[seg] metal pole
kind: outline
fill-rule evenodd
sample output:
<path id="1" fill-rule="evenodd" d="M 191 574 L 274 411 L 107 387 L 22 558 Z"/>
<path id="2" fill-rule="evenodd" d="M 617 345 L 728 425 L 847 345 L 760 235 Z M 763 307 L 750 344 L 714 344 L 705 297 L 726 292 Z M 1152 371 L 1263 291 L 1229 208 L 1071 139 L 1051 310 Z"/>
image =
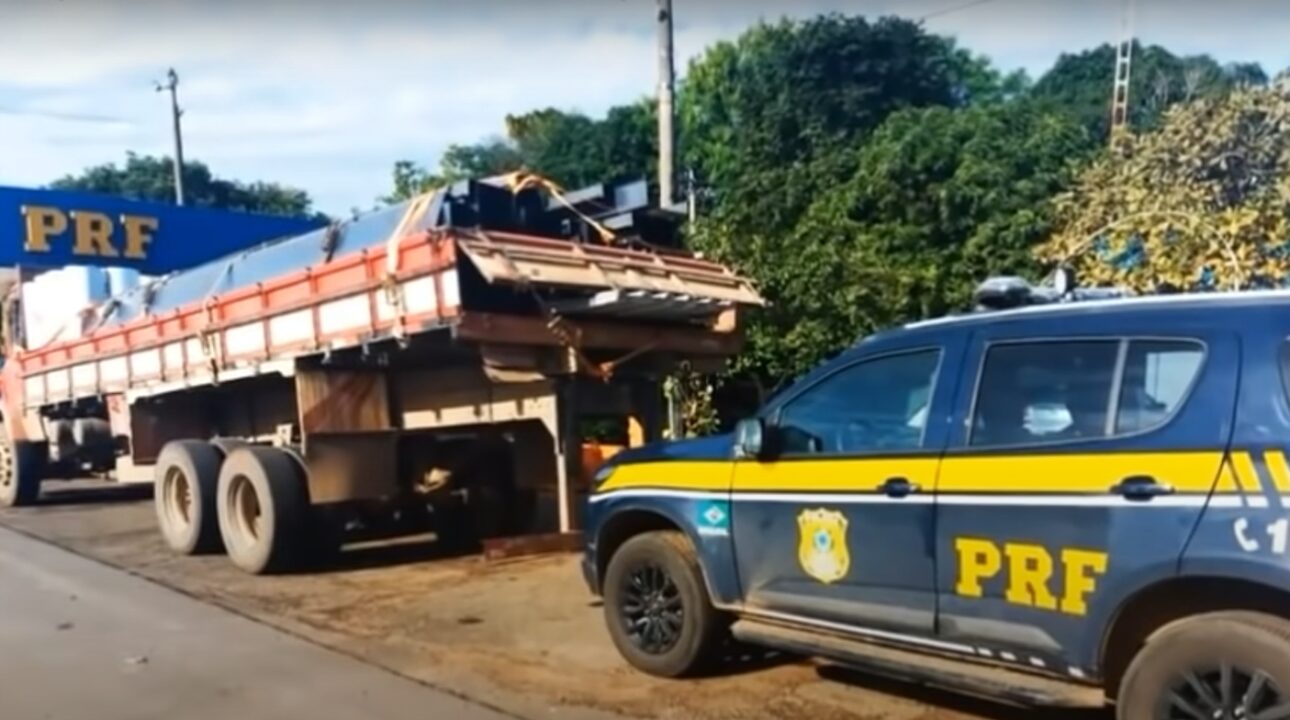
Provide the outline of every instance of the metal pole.
<path id="1" fill-rule="evenodd" d="M 183 170 L 184 165 L 181 123 L 182 110 L 178 104 L 177 89 L 179 82 L 178 76 L 174 68 L 169 68 L 167 75 L 167 82 L 163 84 L 158 83 L 156 87 L 157 92 L 169 91 L 171 97 L 174 147 L 174 164 L 173 162 L 175 196 L 176 204 L 180 206 L 184 205 Z"/>
<path id="2" fill-rule="evenodd" d="M 688 221 L 691 231 L 697 219 L 697 180 L 695 172 L 692 168 L 688 168 L 686 172 L 686 180 L 687 184 L 686 189 Z"/>
<path id="3" fill-rule="evenodd" d="M 660 204 L 664 207 L 672 207 L 674 200 L 674 157 L 675 153 L 674 108 L 673 18 L 671 0 L 658 0 L 658 43 L 659 47 L 658 92 L 658 130 L 659 150 L 658 175 L 660 194 Z"/>

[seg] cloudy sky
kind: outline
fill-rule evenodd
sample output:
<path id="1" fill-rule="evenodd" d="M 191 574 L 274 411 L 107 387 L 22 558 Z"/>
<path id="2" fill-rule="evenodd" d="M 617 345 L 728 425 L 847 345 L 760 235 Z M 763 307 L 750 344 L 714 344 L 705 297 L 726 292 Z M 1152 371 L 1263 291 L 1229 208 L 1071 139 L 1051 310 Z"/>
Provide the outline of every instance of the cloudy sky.
<path id="1" fill-rule="evenodd" d="M 223 0 L 0 0 L 0 184 L 36 186 L 91 164 L 123 160 L 125 152 L 170 153 L 168 101 L 152 87 L 171 64 L 180 71 L 187 157 L 206 161 L 220 176 L 277 181 L 307 189 L 323 211 L 342 213 L 388 191 L 391 164 L 405 158 L 433 164 L 445 146 L 501 133 L 504 114 L 544 106 L 601 114 L 608 106 L 652 93 L 655 66 L 653 0 Z M 1062 50 L 1079 50 L 1113 39 L 1120 29 L 1121 0 L 676 0 L 678 67 L 714 40 L 732 37 L 757 19 L 831 11 L 927 18 L 925 25 L 993 58 L 999 66 L 1042 73 Z M 1260 61 L 1271 74 L 1290 64 L 1290 3 L 1283 0 L 1138 0 L 1136 27 L 1141 38 L 1183 53 L 1208 52 L 1221 61 Z"/>

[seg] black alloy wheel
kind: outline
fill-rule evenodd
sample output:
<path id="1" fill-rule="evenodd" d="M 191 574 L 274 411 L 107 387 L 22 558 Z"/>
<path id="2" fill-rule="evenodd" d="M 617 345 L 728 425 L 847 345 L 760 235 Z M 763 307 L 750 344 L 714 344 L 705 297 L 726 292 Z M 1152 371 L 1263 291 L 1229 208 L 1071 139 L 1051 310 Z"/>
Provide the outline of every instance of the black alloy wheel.
<path id="1" fill-rule="evenodd" d="M 1200 672 L 1185 672 L 1175 677 L 1154 716 L 1159 720 L 1290 720 L 1290 703 L 1284 693 L 1266 673 L 1220 662 L 1216 667 Z"/>
<path id="2" fill-rule="evenodd" d="M 680 591 L 675 581 L 660 564 L 644 561 L 636 566 L 625 576 L 619 604 L 620 618 L 627 635 L 640 650 L 652 655 L 661 655 L 675 647 L 680 638 L 684 622 L 684 607 Z"/>
<path id="3" fill-rule="evenodd" d="M 611 553 L 603 579 L 604 613 L 609 635 L 621 655 L 636 668 L 660 677 L 678 677 L 698 674 L 713 667 L 728 636 L 729 617 L 714 608 L 708 595 L 697 551 L 687 536 L 677 531 L 661 530 L 648 532 L 629 538 Z"/>
<path id="4" fill-rule="evenodd" d="M 1167 624 L 1149 635 L 1127 666 L 1116 693 L 1116 720 L 1290 720 L 1290 620 L 1267 613 L 1239 610 L 1194 614 Z"/>

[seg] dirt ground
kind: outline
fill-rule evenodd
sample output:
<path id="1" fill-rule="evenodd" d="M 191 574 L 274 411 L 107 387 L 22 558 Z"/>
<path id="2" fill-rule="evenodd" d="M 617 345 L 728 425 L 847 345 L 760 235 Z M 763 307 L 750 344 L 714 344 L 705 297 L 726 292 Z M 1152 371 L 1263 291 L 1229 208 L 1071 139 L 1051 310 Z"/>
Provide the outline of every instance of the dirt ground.
<path id="1" fill-rule="evenodd" d="M 0 512 L 0 524 L 39 538 L 420 681 L 524 718 L 628 718 L 718 720 L 809 718 L 813 720 L 1017 720 L 1036 717 L 1057 720 L 1106 720 L 1104 713 L 1064 713 L 1015 709 L 915 686 L 879 680 L 834 667 L 786 657 L 736 657 L 720 676 L 690 681 L 659 681 L 634 671 L 619 659 L 604 629 L 601 609 L 585 591 L 574 556 L 566 555 L 488 562 L 476 557 L 439 558 L 428 539 L 349 547 L 334 565 L 322 571 L 278 577 L 250 577 L 237 570 L 223 557 L 177 558 L 166 551 L 155 528 L 150 487 L 51 482 L 39 507 Z"/>

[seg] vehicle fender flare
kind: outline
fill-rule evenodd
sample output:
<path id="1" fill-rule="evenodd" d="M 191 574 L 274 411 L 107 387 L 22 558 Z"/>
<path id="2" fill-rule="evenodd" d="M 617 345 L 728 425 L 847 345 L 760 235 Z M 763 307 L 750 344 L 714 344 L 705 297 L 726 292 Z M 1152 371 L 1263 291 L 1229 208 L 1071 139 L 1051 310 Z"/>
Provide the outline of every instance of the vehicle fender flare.
<path id="1" fill-rule="evenodd" d="M 1239 554 L 1232 553 L 1212 558 L 1184 558 L 1182 563 L 1180 577 L 1184 578 L 1201 576 L 1221 580 L 1244 581 L 1266 586 L 1272 589 L 1290 592 L 1290 567 L 1282 559 L 1252 554 Z"/>
<path id="2" fill-rule="evenodd" d="M 609 558 L 603 550 L 608 530 L 614 526 L 616 517 L 620 519 L 628 514 L 655 515 L 684 534 L 695 548 L 699 559 L 699 569 L 710 598 L 716 605 L 723 595 L 717 592 L 703 550 L 704 546 L 692 522 L 685 520 L 671 503 L 663 502 L 656 498 L 626 498 L 607 501 L 611 506 L 604 510 L 595 535 L 596 561 L 600 568 L 599 576 L 603 579 L 603 568 L 608 565 Z"/>
<path id="3" fill-rule="evenodd" d="M 1233 609 L 1269 612 L 1282 617 L 1290 617 L 1290 569 L 1277 565 L 1277 582 L 1268 582 L 1275 576 L 1270 572 L 1273 562 L 1228 557 L 1196 565 L 1183 563 L 1185 571 L 1138 584 L 1131 591 L 1118 594 L 1118 602 L 1091 618 L 1101 630 L 1096 647 L 1095 666 L 1113 691 L 1133 649 L 1125 640 L 1146 636 L 1168 623 L 1193 614 Z"/>

